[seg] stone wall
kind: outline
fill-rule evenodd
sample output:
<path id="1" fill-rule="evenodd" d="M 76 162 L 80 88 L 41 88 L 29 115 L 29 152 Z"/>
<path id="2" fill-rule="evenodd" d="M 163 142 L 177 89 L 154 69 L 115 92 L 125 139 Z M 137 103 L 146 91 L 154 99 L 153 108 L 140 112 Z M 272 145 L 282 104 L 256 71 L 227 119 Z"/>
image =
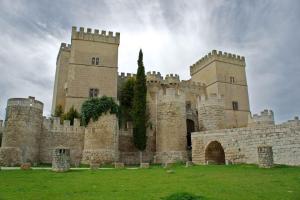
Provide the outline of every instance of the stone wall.
<path id="1" fill-rule="evenodd" d="M 40 162 L 45 163 L 52 163 L 52 156 L 53 150 L 59 146 L 64 146 L 70 148 L 70 158 L 71 164 L 79 164 L 82 157 L 83 146 L 84 144 L 84 132 L 85 128 L 80 125 L 79 119 L 75 119 L 72 127 L 69 120 L 65 120 L 63 124 L 60 123 L 60 118 L 54 118 L 48 119 L 44 118 L 43 123 L 43 130 L 41 134 L 40 147 L 40 155 L 39 153 Z"/>
<path id="2" fill-rule="evenodd" d="M 273 150 L 273 158 L 275 164 L 296 165 L 300 165 L 300 123 L 294 124 L 286 124 L 254 127 L 230 129 L 216 130 L 192 133 L 192 143 L 193 147 L 192 156 L 193 162 L 197 164 L 202 164 L 206 163 L 205 151 L 207 146 L 213 141 L 218 141 L 223 147 L 225 154 L 225 158 L 227 162 L 238 163 L 258 163 L 258 159 L 257 146 L 272 146 Z"/>
<path id="3" fill-rule="evenodd" d="M 85 130 L 84 143 L 84 148 L 83 152 L 82 163 L 88 164 L 93 163 L 112 163 L 118 160 L 119 155 L 118 154 L 118 132 L 119 134 L 118 127 L 118 121 L 116 115 L 112 114 L 104 114 L 96 121 L 90 121 L 88 126 Z"/>
<path id="4" fill-rule="evenodd" d="M 217 96 L 217 94 L 211 94 L 207 97 L 201 96 L 203 97 L 199 98 L 198 105 L 198 117 L 200 126 L 202 126 L 204 130 L 214 130 L 221 129 L 225 127 L 225 118 L 224 105 L 224 101 L 222 97 L 221 96 Z"/>

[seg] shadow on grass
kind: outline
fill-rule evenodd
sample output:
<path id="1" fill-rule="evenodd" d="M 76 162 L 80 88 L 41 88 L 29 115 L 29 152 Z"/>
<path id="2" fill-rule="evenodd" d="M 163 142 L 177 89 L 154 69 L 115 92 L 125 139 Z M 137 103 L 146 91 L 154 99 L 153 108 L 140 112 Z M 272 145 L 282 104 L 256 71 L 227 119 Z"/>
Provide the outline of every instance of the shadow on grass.
<path id="1" fill-rule="evenodd" d="M 166 197 L 161 198 L 161 200 L 205 200 L 205 198 L 201 196 L 196 195 L 189 193 L 185 192 L 181 192 L 179 193 L 175 193 L 170 195 Z"/>

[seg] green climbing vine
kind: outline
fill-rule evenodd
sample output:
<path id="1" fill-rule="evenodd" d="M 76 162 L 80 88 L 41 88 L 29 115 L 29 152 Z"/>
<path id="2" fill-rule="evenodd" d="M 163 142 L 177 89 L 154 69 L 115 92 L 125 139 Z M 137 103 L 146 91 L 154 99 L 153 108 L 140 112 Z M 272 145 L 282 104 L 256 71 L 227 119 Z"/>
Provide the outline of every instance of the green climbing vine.
<path id="1" fill-rule="evenodd" d="M 114 101 L 112 97 L 102 96 L 104 97 L 98 98 L 93 98 L 89 99 L 82 104 L 81 110 L 81 114 L 83 125 L 87 126 L 90 120 L 91 119 L 93 119 L 95 122 L 103 113 L 107 113 L 108 111 L 112 114 L 117 114 L 115 115 L 119 116 L 119 108 L 118 104 Z"/>

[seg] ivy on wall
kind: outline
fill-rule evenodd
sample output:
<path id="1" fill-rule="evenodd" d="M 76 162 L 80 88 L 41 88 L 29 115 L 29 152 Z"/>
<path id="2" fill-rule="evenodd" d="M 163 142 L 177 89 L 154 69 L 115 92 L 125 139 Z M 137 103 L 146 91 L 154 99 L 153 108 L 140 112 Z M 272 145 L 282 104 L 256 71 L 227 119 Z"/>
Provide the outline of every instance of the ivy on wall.
<path id="1" fill-rule="evenodd" d="M 90 120 L 91 119 L 93 119 L 95 121 L 104 113 L 110 112 L 112 114 L 117 114 L 115 115 L 119 116 L 119 108 L 118 104 L 114 101 L 112 97 L 102 96 L 104 97 L 98 98 L 92 98 L 87 100 L 82 104 L 81 111 L 81 120 L 82 118 L 83 125 L 87 126 Z"/>

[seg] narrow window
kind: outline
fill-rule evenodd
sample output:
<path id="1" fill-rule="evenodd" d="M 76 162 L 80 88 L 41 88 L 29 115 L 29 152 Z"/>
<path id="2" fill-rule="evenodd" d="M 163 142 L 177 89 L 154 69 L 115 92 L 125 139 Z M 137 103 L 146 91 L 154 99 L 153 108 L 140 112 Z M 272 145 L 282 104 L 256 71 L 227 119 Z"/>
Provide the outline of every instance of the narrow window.
<path id="1" fill-rule="evenodd" d="M 99 65 L 99 58 L 97 56 L 96 61 L 96 65 Z"/>
<path id="2" fill-rule="evenodd" d="M 191 101 L 186 101 L 186 110 L 190 110 L 191 108 Z"/>
<path id="3" fill-rule="evenodd" d="M 235 79 L 232 75 L 230 78 L 230 82 L 231 84 L 235 83 Z"/>
<path id="4" fill-rule="evenodd" d="M 96 64 L 95 63 L 95 57 L 93 57 L 92 60 L 92 65 Z"/>
<path id="5" fill-rule="evenodd" d="M 238 102 L 237 101 L 233 101 L 232 104 L 233 110 L 238 110 Z"/>
<path id="6" fill-rule="evenodd" d="M 91 88 L 89 91 L 89 96 L 90 98 L 97 97 L 99 93 L 99 90 L 96 88 Z"/>

